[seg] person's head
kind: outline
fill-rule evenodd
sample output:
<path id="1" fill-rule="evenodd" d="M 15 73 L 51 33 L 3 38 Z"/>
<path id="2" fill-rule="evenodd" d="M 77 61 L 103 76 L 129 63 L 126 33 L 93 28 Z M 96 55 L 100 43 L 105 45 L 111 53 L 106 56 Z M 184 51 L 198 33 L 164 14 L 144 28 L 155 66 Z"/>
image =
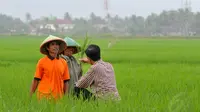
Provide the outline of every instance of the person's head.
<path id="1" fill-rule="evenodd" d="M 45 55 L 49 55 L 52 54 L 57 55 L 63 51 L 65 49 L 66 45 L 66 44 L 62 38 L 56 37 L 51 35 L 48 37 L 41 43 L 40 48 L 40 52 Z"/>
<path id="2" fill-rule="evenodd" d="M 60 42 L 56 40 L 55 40 L 48 42 L 46 45 L 46 50 L 48 53 L 49 55 L 51 53 L 58 54 L 60 45 Z"/>
<path id="3" fill-rule="evenodd" d="M 71 56 L 77 52 L 77 48 L 76 47 L 72 47 L 70 46 L 68 47 L 64 50 L 62 54 L 66 56 L 70 56 L 69 57 Z"/>
<path id="4" fill-rule="evenodd" d="M 65 44 L 66 42 L 67 47 L 61 54 L 65 55 L 66 56 L 72 56 L 72 55 L 77 53 L 80 52 L 80 48 L 82 48 L 80 46 L 76 41 L 69 37 L 65 37 L 67 38 L 64 38 Z"/>
<path id="5" fill-rule="evenodd" d="M 101 51 L 100 53 L 100 47 L 97 45 L 92 44 L 88 46 L 85 52 L 85 53 L 87 57 L 91 63 L 92 65 L 92 63 L 97 61 L 101 59 L 101 53 L 100 55 Z"/>

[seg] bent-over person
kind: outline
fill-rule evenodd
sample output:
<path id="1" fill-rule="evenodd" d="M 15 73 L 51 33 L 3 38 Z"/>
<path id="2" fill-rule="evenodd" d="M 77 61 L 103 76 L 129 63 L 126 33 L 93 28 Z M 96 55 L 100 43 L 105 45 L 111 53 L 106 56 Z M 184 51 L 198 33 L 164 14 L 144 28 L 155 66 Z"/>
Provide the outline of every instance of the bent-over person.
<path id="1" fill-rule="evenodd" d="M 92 65 L 84 76 L 82 76 L 80 80 L 76 83 L 76 86 L 74 90 L 76 94 L 75 94 L 79 99 L 81 92 L 82 94 L 84 99 L 89 99 L 94 96 L 95 99 L 112 100 L 119 100 L 121 99 L 119 94 L 117 88 L 113 66 L 109 63 L 102 60 L 100 54 L 100 50 L 99 46 L 95 45 L 91 44 L 93 45 L 89 45 L 85 52 L 87 58 L 80 59 L 81 62 L 87 63 Z M 89 87 L 91 87 L 92 91 L 91 93 L 86 89 L 84 89 Z"/>

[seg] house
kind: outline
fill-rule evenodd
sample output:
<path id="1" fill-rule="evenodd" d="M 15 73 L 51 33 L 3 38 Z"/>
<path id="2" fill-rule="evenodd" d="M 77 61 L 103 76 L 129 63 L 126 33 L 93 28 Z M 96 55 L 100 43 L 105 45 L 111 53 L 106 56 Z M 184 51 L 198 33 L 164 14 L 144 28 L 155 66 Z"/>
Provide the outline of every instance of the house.
<path id="1" fill-rule="evenodd" d="M 71 23 L 73 22 L 72 21 L 63 19 L 56 19 L 56 24 L 57 24 L 59 28 L 66 30 L 70 30 L 73 29 L 75 25 Z"/>
<path id="2" fill-rule="evenodd" d="M 75 25 L 71 22 L 73 21 L 62 19 L 56 19 L 54 20 L 50 20 L 46 21 L 42 20 L 41 21 L 39 25 L 39 29 L 49 29 L 53 31 L 63 31 L 61 32 L 66 31 L 73 29 Z"/>

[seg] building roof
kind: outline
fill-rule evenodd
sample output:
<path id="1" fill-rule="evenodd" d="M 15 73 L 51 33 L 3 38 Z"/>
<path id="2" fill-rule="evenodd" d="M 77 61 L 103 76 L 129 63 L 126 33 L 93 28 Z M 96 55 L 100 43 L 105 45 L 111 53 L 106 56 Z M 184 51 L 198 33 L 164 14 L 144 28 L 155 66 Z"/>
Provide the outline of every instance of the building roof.
<path id="1" fill-rule="evenodd" d="M 61 19 L 56 19 L 56 23 L 59 24 L 72 24 L 72 21 L 71 20 Z"/>

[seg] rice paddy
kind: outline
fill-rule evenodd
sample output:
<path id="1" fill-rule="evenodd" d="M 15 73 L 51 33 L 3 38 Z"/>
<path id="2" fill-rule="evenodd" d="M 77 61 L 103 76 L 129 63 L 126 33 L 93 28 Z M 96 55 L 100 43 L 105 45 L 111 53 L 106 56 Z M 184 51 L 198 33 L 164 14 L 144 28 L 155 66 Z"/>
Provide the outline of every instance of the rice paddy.
<path id="1" fill-rule="evenodd" d="M 108 48 L 109 39 L 93 39 L 91 43 L 97 44 L 101 47 L 102 59 L 113 64 L 116 76 L 117 86 L 122 100 L 119 102 L 85 102 L 77 100 L 73 100 L 70 96 L 66 96 L 56 104 L 44 101 L 42 102 L 38 102 L 35 95 L 31 98 L 29 98 L 29 93 L 31 82 L 33 78 L 37 61 L 43 56 L 39 51 L 40 44 L 45 37 L 34 37 L 24 36 L 20 37 L 16 36 L 6 36 L 8 37 L 1 36 L 0 40 L 0 112 L 80 112 L 109 112 L 113 111 L 133 112 L 196 112 L 200 111 L 200 100 L 199 96 L 200 92 L 200 51 L 199 53 L 200 45 L 200 40 L 196 39 L 191 40 L 187 39 L 123 39 L 119 39 L 112 47 Z M 85 73 L 90 65 L 83 65 Z M 79 38 L 78 42 L 83 43 Z M 78 59 L 79 55 L 76 56 Z"/>

